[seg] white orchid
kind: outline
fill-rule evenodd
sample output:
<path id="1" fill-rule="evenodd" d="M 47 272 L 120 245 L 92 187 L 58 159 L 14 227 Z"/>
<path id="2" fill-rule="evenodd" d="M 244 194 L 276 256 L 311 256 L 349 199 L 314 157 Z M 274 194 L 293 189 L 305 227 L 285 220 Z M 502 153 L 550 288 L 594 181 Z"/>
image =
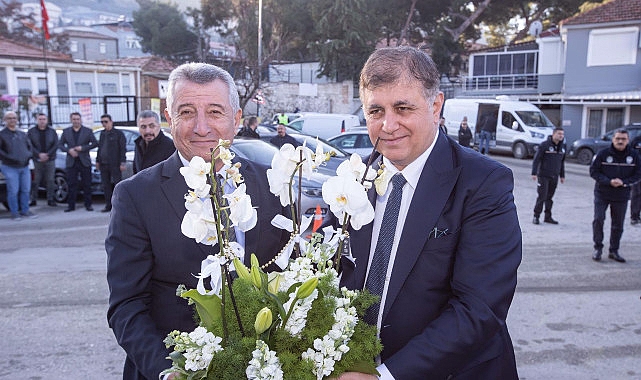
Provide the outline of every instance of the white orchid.
<path id="1" fill-rule="evenodd" d="M 241 164 L 239 163 L 235 163 L 227 169 L 226 168 L 226 173 L 229 179 L 230 177 L 236 185 L 238 185 L 244 181 L 239 169 L 240 169 Z"/>
<path id="2" fill-rule="evenodd" d="M 386 165 L 381 165 L 381 168 L 378 170 L 376 180 L 375 178 L 374 183 L 377 194 L 381 196 L 385 194 L 390 181 L 392 176 L 390 174 L 392 173 L 384 166 Z"/>
<path id="3" fill-rule="evenodd" d="M 246 194 L 246 185 L 243 183 L 236 188 L 232 193 L 222 196 L 228 201 L 230 213 L 229 219 L 231 220 L 233 225 L 238 227 L 241 231 L 247 231 L 251 229 L 256 225 L 257 219 L 257 211 L 252 205 L 250 196 Z"/>
<path id="4" fill-rule="evenodd" d="M 231 166 L 232 164 L 232 160 L 235 156 L 235 154 L 228 149 L 225 145 L 226 140 L 219 140 L 219 142 L 218 153 L 217 158 L 221 160 L 225 166 L 226 165 Z"/>
<path id="5" fill-rule="evenodd" d="M 356 154 L 352 154 L 349 159 L 344 161 L 340 164 L 336 170 L 337 175 L 342 177 L 344 176 L 352 178 L 356 181 L 360 182 L 362 179 L 367 167 L 362 161 L 361 157 Z M 367 181 L 372 181 L 376 176 L 376 172 L 371 169 L 367 171 L 367 177 L 364 179 Z"/>
<path id="6" fill-rule="evenodd" d="M 184 177 L 188 187 L 192 189 L 200 197 L 208 195 L 210 190 L 210 186 L 207 182 L 207 175 L 212 165 L 199 156 L 195 156 L 189 163 L 189 166 L 181 167 L 180 172 Z"/>
<path id="7" fill-rule="evenodd" d="M 374 210 L 368 198 L 364 186 L 354 180 L 346 180 L 345 177 L 337 176 L 329 179 L 322 185 L 322 192 L 324 201 L 329 205 L 332 212 L 338 219 L 343 221 L 345 214 L 351 216 L 351 224 L 354 229 L 358 230 L 364 225 L 372 221 L 374 216 Z"/>

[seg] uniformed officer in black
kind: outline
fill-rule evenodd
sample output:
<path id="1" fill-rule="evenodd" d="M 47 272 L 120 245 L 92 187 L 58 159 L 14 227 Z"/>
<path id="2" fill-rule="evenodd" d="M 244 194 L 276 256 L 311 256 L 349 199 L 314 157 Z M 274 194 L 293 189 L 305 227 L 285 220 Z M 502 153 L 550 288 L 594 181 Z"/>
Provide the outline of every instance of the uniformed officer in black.
<path id="1" fill-rule="evenodd" d="M 565 180 L 564 162 L 565 158 L 566 146 L 564 140 L 564 131 L 562 127 L 556 127 L 546 141 L 540 144 L 538 149 L 534 157 L 532 167 L 532 179 L 537 181 L 537 197 L 534 208 L 534 213 L 533 224 L 539 224 L 539 217 L 545 205 L 545 213 L 544 222 L 557 225 L 559 223 L 552 218 L 551 212 L 553 203 L 552 199 L 556 189 L 559 179 L 563 184 Z"/>
<path id="2" fill-rule="evenodd" d="M 620 256 L 618 251 L 621 237 L 623 232 L 623 227 L 628 200 L 630 196 L 631 185 L 641 180 L 641 160 L 638 154 L 629 144 L 629 135 L 627 130 L 619 129 L 614 132 L 611 146 L 598 152 L 590 167 L 590 176 L 595 179 L 594 200 L 593 240 L 594 246 L 593 260 L 601 261 L 603 245 L 603 226 L 607 207 L 610 206 L 612 219 L 611 224 L 609 252 L 609 258 L 622 263 L 626 260 Z"/>

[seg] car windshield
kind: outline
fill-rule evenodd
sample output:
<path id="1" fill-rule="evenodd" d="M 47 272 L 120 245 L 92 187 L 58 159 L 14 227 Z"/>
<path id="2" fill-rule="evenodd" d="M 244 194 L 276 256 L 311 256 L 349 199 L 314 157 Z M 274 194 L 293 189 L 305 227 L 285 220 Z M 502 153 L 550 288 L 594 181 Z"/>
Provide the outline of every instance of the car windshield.
<path id="1" fill-rule="evenodd" d="M 319 138 L 317 139 L 316 137 L 299 134 L 296 134 L 292 136 L 298 141 L 302 143 L 303 140 L 306 141 L 306 146 L 310 148 L 313 151 L 315 151 L 317 147 L 317 144 L 321 144 L 323 152 L 328 152 L 335 151 L 335 157 L 345 158 L 349 155 L 342 150 Z"/>
<path id="2" fill-rule="evenodd" d="M 554 124 L 540 111 L 516 111 L 516 113 L 519 117 L 526 125 L 536 127 L 550 127 L 555 128 Z"/>
<path id="3" fill-rule="evenodd" d="M 279 150 L 274 146 L 257 139 L 247 139 L 235 138 L 232 145 L 232 150 L 241 157 L 254 162 L 260 163 L 264 165 L 270 166 L 273 157 Z"/>

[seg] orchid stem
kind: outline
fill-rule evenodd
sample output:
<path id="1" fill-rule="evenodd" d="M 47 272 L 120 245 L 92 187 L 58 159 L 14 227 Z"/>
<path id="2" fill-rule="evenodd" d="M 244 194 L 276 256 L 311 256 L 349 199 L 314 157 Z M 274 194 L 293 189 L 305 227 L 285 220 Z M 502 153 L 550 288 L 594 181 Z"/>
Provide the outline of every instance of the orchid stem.
<path id="1" fill-rule="evenodd" d="M 238 308 L 235 298 L 232 285 L 232 280 L 228 265 L 225 263 L 224 268 L 225 276 L 227 280 L 227 284 L 229 291 L 232 304 L 237 321 L 241 335 L 241 336 L 245 336 L 245 334 L 241 319 Z"/>

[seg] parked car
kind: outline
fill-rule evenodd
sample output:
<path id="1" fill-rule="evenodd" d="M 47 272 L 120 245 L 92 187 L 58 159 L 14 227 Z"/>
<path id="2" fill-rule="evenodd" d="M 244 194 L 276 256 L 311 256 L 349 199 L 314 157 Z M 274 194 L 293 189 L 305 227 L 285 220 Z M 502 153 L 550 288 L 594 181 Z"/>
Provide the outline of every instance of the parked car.
<path id="1" fill-rule="evenodd" d="M 290 122 L 288 125 L 302 133 L 323 138 L 327 138 L 352 129 L 360 127 L 360 121 L 357 115 L 349 114 L 314 113 L 313 113 L 304 113 L 302 116 Z"/>
<path id="2" fill-rule="evenodd" d="M 332 156 L 329 161 L 324 164 L 319 170 L 324 173 L 331 176 L 335 175 L 335 171 L 339 164 L 348 158 L 350 154 L 323 139 L 301 133 L 288 126 L 287 128 L 287 134 L 291 136 L 302 144 L 305 142 L 306 146 L 315 151 L 317 147 L 317 144 L 321 144 L 324 152 L 329 152 Z M 262 140 L 269 143 L 272 137 L 276 135 L 276 130 L 268 127 L 259 126 L 257 130 Z"/>
<path id="3" fill-rule="evenodd" d="M 357 153 L 363 158 L 367 157 L 372 153 L 373 145 L 368 135 L 367 129 L 363 129 L 343 133 L 332 137 L 327 140 L 327 142 L 349 153 Z"/>
<path id="4" fill-rule="evenodd" d="M 302 178 L 302 184 L 301 209 L 303 214 L 308 217 L 313 217 L 315 213 L 316 207 L 319 204 L 323 218 L 323 226 L 328 225 L 332 220 L 328 205 L 324 201 L 322 197 L 322 185 L 330 176 L 336 173 L 329 174 L 328 169 L 322 169 L 312 175 L 311 179 Z M 231 149 L 238 156 L 270 167 L 273 156 L 279 151 L 276 147 L 259 139 L 240 137 L 236 137 L 233 142 Z"/>
<path id="5" fill-rule="evenodd" d="M 574 141 L 569 149 L 568 156 L 570 158 L 576 159 L 578 163 L 588 165 L 591 163 L 594 156 L 599 150 L 610 146 L 615 130 L 620 128 L 615 129 L 610 131 L 598 138 L 584 138 Z M 635 138 L 641 134 L 641 123 L 634 123 L 620 127 L 626 129 L 629 133 L 630 142 Z"/>
<path id="6" fill-rule="evenodd" d="M 55 163 L 55 200 L 59 203 L 63 203 L 67 201 L 68 194 L 69 190 L 66 175 L 66 153 L 58 150 Z M 133 161 L 135 152 L 135 139 L 140 135 L 137 127 L 123 127 L 119 126 L 115 128 L 120 130 L 125 134 L 126 142 L 126 150 L 127 168 L 123 174 L 123 179 L 130 177 L 133 173 Z M 90 154 L 92 161 L 92 194 L 102 194 L 100 171 L 95 169 L 95 164 L 97 153 L 97 149 L 91 149 Z M 101 128 L 94 131 L 94 135 L 98 141 L 103 129 Z M 59 138 L 63 130 L 57 130 Z M 42 185 L 40 190 L 46 190 Z"/>
<path id="7" fill-rule="evenodd" d="M 6 180 L 1 170 L 0 171 L 0 203 L 2 203 L 8 211 L 7 195 Z"/>

